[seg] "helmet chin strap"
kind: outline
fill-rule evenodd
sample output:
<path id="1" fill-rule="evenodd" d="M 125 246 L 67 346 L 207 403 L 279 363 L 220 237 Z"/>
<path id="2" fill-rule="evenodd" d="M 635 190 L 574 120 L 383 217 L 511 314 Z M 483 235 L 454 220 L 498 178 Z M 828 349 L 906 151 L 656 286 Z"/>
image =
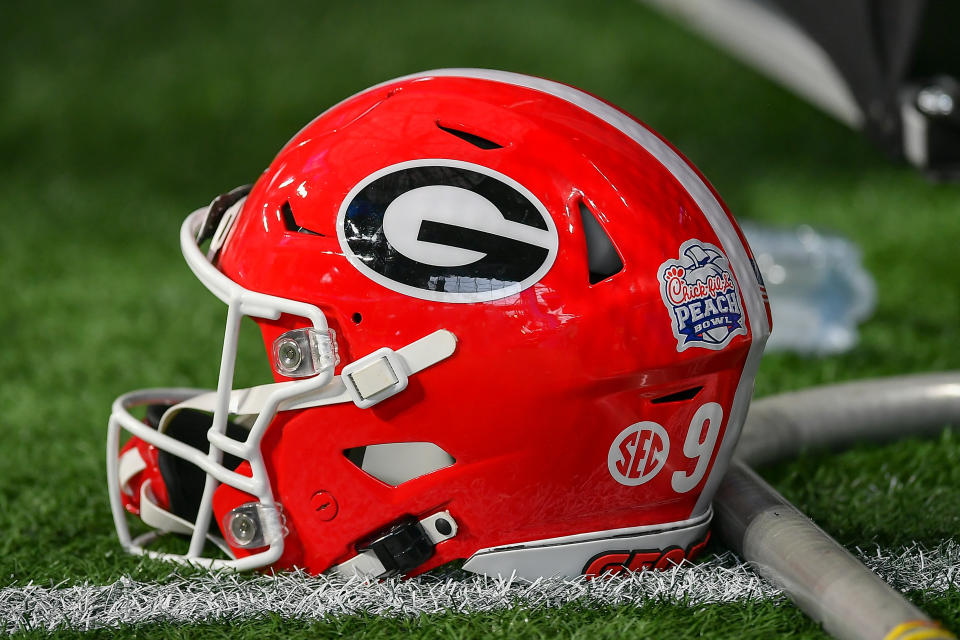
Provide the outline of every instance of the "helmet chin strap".
<path id="1" fill-rule="evenodd" d="M 144 523 L 161 532 L 174 533 L 189 535 L 193 532 L 194 524 L 166 510 L 158 505 L 153 495 L 150 480 L 145 480 L 140 486 L 139 507 L 140 511 L 139 516 Z M 146 464 L 136 448 L 131 448 L 120 456 L 118 474 L 121 490 L 129 496 L 133 493 L 130 483 L 134 476 L 146 469 Z M 232 556 L 232 552 L 223 540 L 217 536 L 208 535 L 207 538 L 227 554 Z"/>
<path id="2" fill-rule="evenodd" d="M 353 402 L 362 408 L 367 408 L 403 390 L 406 386 L 408 377 L 451 356 L 456 348 L 456 337 L 449 331 L 441 329 L 395 351 L 387 348 L 380 349 L 345 366 L 342 375 L 334 376 L 330 384 L 305 397 L 294 397 L 278 405 L 278 411 L 289 411 L 348 402 Z M 238 422 L 259 415 L 271 394 L 302 382 L 289 381 L 233 390 L 230 395 L 229 414 L 239 417 Z M 217 393 L 214 391 L 198 395 L 171 407 L 164 413 L 158 426 L 159 432 L 163 432 L 179 411 L 189 409 L 213 413 L 216 406 Z"/>

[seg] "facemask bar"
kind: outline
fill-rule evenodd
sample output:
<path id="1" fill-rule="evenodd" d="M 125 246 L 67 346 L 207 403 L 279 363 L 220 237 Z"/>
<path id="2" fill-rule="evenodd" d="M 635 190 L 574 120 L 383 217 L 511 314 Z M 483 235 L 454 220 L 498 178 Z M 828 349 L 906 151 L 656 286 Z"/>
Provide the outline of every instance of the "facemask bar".
<path id="1" fill-rule="evenodd" d="M 208 538 L 223 548 L 222 540 L 207 535 L 213 513 L 212 497 L 220 482 L 256 497 L 260 504 L 269 509 L 277 509 L 259 446 L 262 436 L 282 403 L 288 406 L 328 385 L 333 379 L 333 366 L 306 380 L 270 385 L 267 396 L 245 441 L 239 442 L 227 436 L 226 429 L 231 407 L 240 401 L 232 388 L 240 324 L 244 316 L 276 320 L 284 313 L 308 319 L 315 331 L 322 333 L 328 332 L 327 321 L 322 311 L 314 305 L 251 291 L 234 282 L 213 266 L 198 246 L 196 238 L 209 207 L 193 212 L 182 224 L 180 236 L 181 250 L 188 265 L 201 282 L 228 307 L 226 327 L 212 423 L 207 435 L 210 442 L 209 453 L 205 453 L 144 424 L 129 412 L 132 407 L 156 403 L 179 404 L 206 391 L 191 389 L 157 389 L 128 393 L 115 400 L 108 428 L 107 457 L 108 486 L 114 521 L 122 546 L 131 553 L 214 568 L 227 567 L 242 570 L 266 566 L 276 561 L 283 554 L 283 538 L 273 541 L 265 551 L 243 558 L 227 560 L 203 558 L 201 554 Z M 207 474 L 199 509 L 186 556 L 145 550 L 142 546 L 159 535 L 156 531 L 132 540 L 122 502 L 118 460 L 120 428 L 161 449 L 189 461 Z M 232 471 L 221 465 L 224 451 L 250 462 L 252 478 Z M 233 206 L 240 208 L 242 200 Z"/>

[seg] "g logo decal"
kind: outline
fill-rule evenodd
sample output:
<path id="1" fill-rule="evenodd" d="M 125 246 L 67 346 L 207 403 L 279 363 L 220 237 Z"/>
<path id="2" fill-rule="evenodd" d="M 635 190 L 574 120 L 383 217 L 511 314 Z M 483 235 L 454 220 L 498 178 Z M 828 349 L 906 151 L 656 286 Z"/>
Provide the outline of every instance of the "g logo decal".
<path id="1" fill-rule="evenodd" d="M 490 301 L 514 295 L 538 282 L 552 266 L 558 250 L 558 233 L 549 212 L 529 190 L 507 176 L 480 165 L 452 160 L 418 160 L 393 165 L 373 173 L 351 189 L 341 205 L 337 221 L 338 239 L 346 257 L 359 271 L 381 285 L 405 295 L 432 301 L 463 303 Z"/>

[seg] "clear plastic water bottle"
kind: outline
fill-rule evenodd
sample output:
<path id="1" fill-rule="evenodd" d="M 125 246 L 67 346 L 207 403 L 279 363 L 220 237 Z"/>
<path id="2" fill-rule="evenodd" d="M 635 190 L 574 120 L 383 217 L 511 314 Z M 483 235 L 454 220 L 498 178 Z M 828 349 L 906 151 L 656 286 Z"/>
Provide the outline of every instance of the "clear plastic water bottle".
<path id="1" fill-rule="evenodd" d="M 858 247 L 843 237 L 820 233 L 805 225 L 794 229 L 770 227 L 747 221 L 742 227 L 755 256 L 766 285 L 772 310 L 774 328 L 767 346 L 767 350 L 787 350 L 809 355 L 826 355 L 847 351 L 857 343 L 857 325 L 868 318 L 875 308 L 876 286 L 871 274 L 864 268 Z"/>

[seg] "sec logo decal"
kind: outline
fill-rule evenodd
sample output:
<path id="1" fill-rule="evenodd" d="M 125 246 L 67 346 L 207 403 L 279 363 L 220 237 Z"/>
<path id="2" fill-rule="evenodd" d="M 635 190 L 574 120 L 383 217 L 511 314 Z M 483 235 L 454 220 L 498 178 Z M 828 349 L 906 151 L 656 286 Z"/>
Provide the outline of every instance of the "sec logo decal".
<path id="1" fill-rule="evenodd" d="M 608 452 L 608 468 L 612 477 L 622 485 L 635 486 L 643 484 L 654 478 L 665 464 L 670 446 L 668 434 L 662 426 L 653 422 L 639 422 L 624 429 L 613 442 Z"/>
<path id="2" fill-rule="evenodd" d="M 489 301 L 511 296 L 535 284 L 550 270 L 558 252 L 558 232 L 544 205 L 527 189 L 507 176 L 482 166 L 459 161 L 436 159 L 411 161 L 390 166 L 371 174 L 349 191 L 339 210 L 337 224 L 338 237 L 346 258 L 364 275 L 390 290 L 418 298 L 443 302 L 466 303 Z"/>

